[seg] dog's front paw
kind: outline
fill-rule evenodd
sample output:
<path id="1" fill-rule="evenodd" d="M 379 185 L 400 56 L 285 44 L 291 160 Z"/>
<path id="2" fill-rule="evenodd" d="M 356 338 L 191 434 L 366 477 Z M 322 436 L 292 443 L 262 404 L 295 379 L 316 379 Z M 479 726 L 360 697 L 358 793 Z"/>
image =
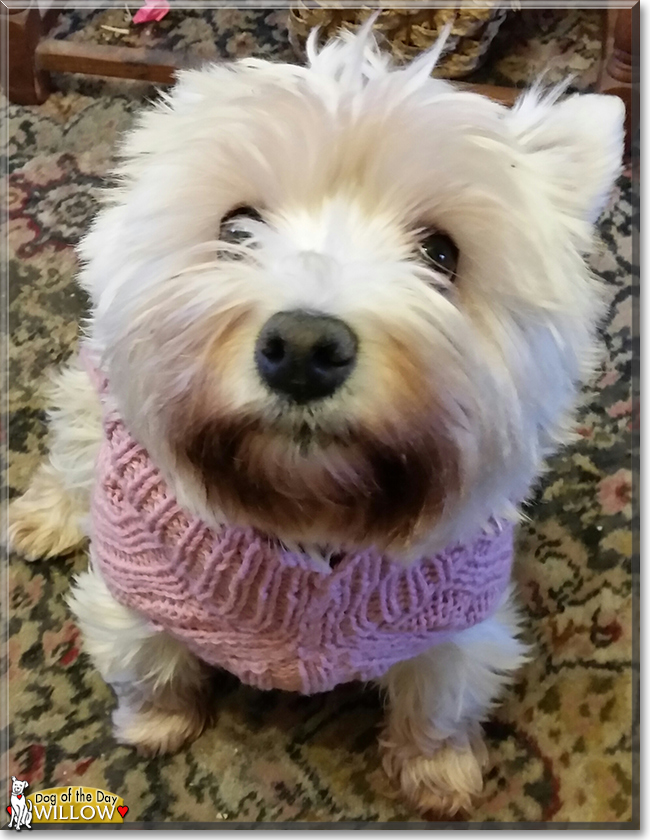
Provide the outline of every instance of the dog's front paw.
<path id="1" fill-rule="evenodd" d="M 488 761 L 488 754 L 482 736 L 476 735 L 460 743 L 442 739 L 432 750 L 423 753 L 418 751 L 414 744 L 397 743 L 388 739 L 382 741 L 384 769 L 389 777 L 398 785 L 408 802 L 424 814 L 437 819 L 454 817 L 471 811 L 483 790 L 483 774 Z"/>
<path id="2" fill-rule="evenodd" d="M 127 703 L 121 702 L 113 713 L 114 733 L 117 741 L 134 747 L 139 754 L 150 757 L 178 751 L 182 746 L 195 740 L 201 733 L 207 724 L 208 716 L 201 708 L 167 709 L 148 703 L 138 708 L 134 708 Z"/>
<path id="3" fill-rule="evenodd" d="M 23 496 L 10 503 L 8 514 L 7 547 L 21 554 L 28 560 L 45 559 L 69 553 L 77 547 L 85 538 L 79 526 L 80 513 L 74 499 L 63 490 L 53 477 L 43 470 L 36 476 L 32 485 Z"/>

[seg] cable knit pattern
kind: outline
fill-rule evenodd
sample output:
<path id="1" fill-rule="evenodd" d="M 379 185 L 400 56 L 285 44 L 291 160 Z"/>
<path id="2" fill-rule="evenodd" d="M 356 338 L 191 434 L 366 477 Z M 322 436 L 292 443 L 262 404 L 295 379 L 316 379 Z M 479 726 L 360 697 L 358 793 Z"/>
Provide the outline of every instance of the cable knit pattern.
<path id="1" fill-rule="evenodd" d="M 183 642 L 202 660 L 235 673 L 242 681 L 263 689 L 279 688 L 308 694 L 328 690 L 341 682 L 378 678 L 395 663 L 413 657 L 457 631 L 478 624 L 495 610 L 509 582 L 512 559 L 512 526 L 507 525 L 494 534 L 482 534 L 468 544 L 452 546 L 407 568 L 372 550 L 344 554 L 331 573 L 315 570 L 309 560 L 254 530 L 227 526 L 214 529 L 181 509 L 145 449 L 134 440 L 115 410 L 107 410 L 104 422 L 105 437 L 98 460 L 92 508 L 92 557 L 113 596 Z"/>

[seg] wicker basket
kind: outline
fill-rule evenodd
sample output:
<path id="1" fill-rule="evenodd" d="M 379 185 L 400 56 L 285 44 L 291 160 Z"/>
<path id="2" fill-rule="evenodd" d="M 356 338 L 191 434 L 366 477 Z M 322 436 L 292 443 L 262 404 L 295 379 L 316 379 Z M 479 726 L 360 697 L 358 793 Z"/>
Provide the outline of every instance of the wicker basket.
<path id="1" fill-rule="evenodd" d="M 445 50 L 445 54 L 440 60 L 434 74 L 445 78 L 461 78 L 475 71 L 481 64 L 508 11 L 503 5 L 486 0 L 481 8 L 445 9 L 397 9 L 385 10 L 380 13 L 374 29 L 382 46 L 387 47 L 399 63 L 411 59 L 434 43 L 440 31 L 449 20 L 454 22 Z M 373 10 L 368 8 L 364 9 L 335 8 L 328 4 L 328 8 L 312 7 L 296 4 L 289 9 L 289 33 L 292 46 L 302 60 L 307 36 L 313 27 L 320 26 L 322 40 L 332 37 L 342 28 L 354 31 L 369 17 Z"/>

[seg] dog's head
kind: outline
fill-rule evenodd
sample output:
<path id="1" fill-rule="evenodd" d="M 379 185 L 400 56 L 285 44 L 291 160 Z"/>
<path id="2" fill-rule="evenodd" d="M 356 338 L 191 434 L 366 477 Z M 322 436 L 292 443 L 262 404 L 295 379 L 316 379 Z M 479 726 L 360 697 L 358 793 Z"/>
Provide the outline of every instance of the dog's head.
<path id="1" fill-rule="evenodd" d="M 28 782 L 19 780 L 14 776 L 12 776 L 12 795 L 21 795 L 28 786 Z"/>
<path id="2" fill-rule="evenodd" d="M 416 544 L 445 542 L 508 512 L 524 497 L 545 453 L 561 437 L 563 420 L 588 358 L 599 308 L 597 287 L 584 264 L 594 222 L 620 169 L 624 107 L 617 98 L 529 91 L 512 110 L 430 76 L 436 50 L 407 67 L 394 70 L 366 33 L 330 43 L 318 53 L 311 40 L 307 68 L 250 60 L 183 73 L 176 87 L 157 108 L 144 114 L 124 145 L 119 185 L 81 248 L 87 264 L 82 279 L 95 302 L 94 338 L 105 353 L 113 393 L 134 435 L 147 447 L 184 504 L 209 520 L 250 524 L 287 540 L 356 545 L 375 544 L 399 553 Z"/>

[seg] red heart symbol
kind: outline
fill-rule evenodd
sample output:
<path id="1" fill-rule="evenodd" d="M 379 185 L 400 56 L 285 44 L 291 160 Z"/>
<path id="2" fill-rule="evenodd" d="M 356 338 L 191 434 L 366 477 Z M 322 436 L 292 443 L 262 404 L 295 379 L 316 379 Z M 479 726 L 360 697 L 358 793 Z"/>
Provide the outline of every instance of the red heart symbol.
<path id="1" fill-rule="evenodd" d="M 17 794 L 17 798 L 20 799 L 22 798 L 22 794 Z"/>
<path id="2" fill-rule="evenodd" d="M 12 810 L 11 806 L 7 806 L 7 811 L 11 816 Z"/>
<path id="3" fill-rule="evenodd" d="M 123 819 L 129 809 L 127 805 L 123 805 L 117 807 L 118 812 Z"/>

